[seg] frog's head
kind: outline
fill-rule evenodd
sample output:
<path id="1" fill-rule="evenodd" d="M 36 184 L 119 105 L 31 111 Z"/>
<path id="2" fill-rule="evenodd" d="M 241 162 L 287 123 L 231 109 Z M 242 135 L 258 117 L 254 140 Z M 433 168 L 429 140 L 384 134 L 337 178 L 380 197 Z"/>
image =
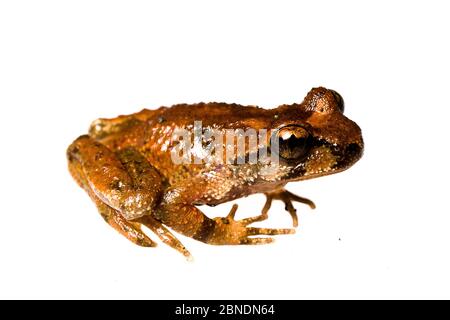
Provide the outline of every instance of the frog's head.
<path id="1" fill-rule="evenodd" d="M 350 167 L 363 155 L 363 141 L 360 128 L 356 123 L 344 116 L 344 100 L 337 92 L 320 87 L 311 90 L 300 105 L 282 106 L 276 111 L 280 116 L 276 122 L 272 142 L 278 143 L 278 150 L 280 171 L 284 172 L 282 179 L 291 181 L 309 179 L 342 171 Z"/>

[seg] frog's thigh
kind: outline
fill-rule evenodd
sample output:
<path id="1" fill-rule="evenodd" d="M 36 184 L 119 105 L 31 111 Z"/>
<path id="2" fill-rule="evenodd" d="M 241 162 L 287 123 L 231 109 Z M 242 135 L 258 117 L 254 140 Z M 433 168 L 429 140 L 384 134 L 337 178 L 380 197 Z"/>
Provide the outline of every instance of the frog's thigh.
<path id="1" fill-rule="evenodd" d="M 89 195 L 96 205 L 100 213 L 106 222 L 121 234 L 123 235 L 132 242 L 138 245 L 146 247 L 152 247 L 157 245 L 151 239 L 142 232 L 138 223 L 128 221 L 117 211 L 107 205 L 94 193 L 89 184 L 82 168 L 81 163 L 74 158 L 69 158 L 69 170 L 77 182 Z"/>
<path id="2" fill-rule="evenodd" d="M 160 175 L 139 152 L 133 149 L 125 149 L 115 154 L 105 146 L 91 138 L 90 136 L 84 135 L 75 140 L 69 148 L 67 152 L 69 163 L 78 163 L 82 174 L 85 178 L 90 190 L 108 206 L 120 212 L 125 219 L 132 220 L 150 213 L 154 208 L 160 197 L 162 188 Z"/>

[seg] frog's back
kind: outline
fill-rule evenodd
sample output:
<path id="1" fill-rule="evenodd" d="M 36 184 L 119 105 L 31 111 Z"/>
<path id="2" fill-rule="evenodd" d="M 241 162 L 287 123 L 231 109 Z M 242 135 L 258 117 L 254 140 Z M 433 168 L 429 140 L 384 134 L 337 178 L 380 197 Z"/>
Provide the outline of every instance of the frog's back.
<path id="1" fill-rule="evenodd" d="M 188 178 L 202 170 L 202 166 L 189 164 L 177 165 L 172 162 L 170 150 L 178 143 L 173 137 L 175 132 L 180 129 L 192 129 L 195 121 L 201 121 L 202 128 L 227 129 L 237 128 L 241 129 L 252 128 L 256 129 L 271 127 L 267 120 L 272 118 L 273 111 L 253 106 L 244 106 L 236 104 L 214 103 L 180 104 L 169 107 L 163 107 L 153 110 L 144 109 L 137 113 L 110 119 L 99 119 L 93 122 L 89 131 L 90 135 L 114 151 L 129 147 L 137 148 L 159 172 L 171 183 L 181 179 Z"/>
<path id="2" fill-rule="evenodd" d="M 254 125 L 255 120 L 266 123 L 268 113 L 269 115 L 273 111 L 254 106 L 245 106 L 237 104 L 232 104 L 213 102 L 211 103 L 185 104 L 178 104 L 171 107 L 164 107 L 154 110 L 149 110 L 145 109 L 140 112 L 135 114 L 134 117 L 146 122 L 151 126 L 163 123 L 169 124 L 173 126 L 186 127 L 193 124 L 194 121 L 202 121 L 203 128 L 209 126 L 218 128 L 222 127 L 233 128 L 245 128 L 245 123 L 249 122 L 250 125 Z"/>

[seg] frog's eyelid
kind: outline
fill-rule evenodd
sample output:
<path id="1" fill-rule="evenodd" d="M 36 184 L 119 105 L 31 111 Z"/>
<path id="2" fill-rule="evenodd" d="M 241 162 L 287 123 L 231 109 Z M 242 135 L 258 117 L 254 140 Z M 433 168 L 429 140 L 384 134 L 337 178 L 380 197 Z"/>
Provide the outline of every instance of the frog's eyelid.
<path id="1" fill-rule="evenodd" d="M 334 97 L 339 109 L 342 112 L 340 113 L 344 113 L 345 107 L 345 102 L 343 98 L 337 91 L 333 90 L 328 90 L 331 91 Z"/>
<path id="2" fill-rule="evenodd" d="M 339 112 L 344 113 L 344 100 L 340 94 L 337 91 L 320 87 L 318 88 L 314 88 L 308 93 L 303 102 L 304 108 L 306 111 L 315 112 L 321 114 L 327 114 L 335 112 Z"/>

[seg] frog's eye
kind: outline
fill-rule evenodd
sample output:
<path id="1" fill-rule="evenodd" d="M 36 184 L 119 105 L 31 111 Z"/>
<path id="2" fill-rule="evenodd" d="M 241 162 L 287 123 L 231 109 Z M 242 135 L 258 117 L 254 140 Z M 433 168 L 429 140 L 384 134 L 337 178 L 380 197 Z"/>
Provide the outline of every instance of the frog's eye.
<path id="1" fill-rule="evenodd" d="M 277 133 L 278 147 L 279 149 L 278 153 L 281 158 L 288 160 L 298 160 L 302 158 L 307 153 L 309 149 L 311 144 L 311 140 L 309 132 L 304 128 L 300 126 L 296 125 L 289 125 L 279 129 Z"/>
<path id="2" fill-rule="evenodd" d="M 333 95 L 336 102 L 340 111 L 343 113 L 344 113 L 345 105 L 344 101 L 341 95 L 337 92 L 333 90 L 329 90 Z"/>

